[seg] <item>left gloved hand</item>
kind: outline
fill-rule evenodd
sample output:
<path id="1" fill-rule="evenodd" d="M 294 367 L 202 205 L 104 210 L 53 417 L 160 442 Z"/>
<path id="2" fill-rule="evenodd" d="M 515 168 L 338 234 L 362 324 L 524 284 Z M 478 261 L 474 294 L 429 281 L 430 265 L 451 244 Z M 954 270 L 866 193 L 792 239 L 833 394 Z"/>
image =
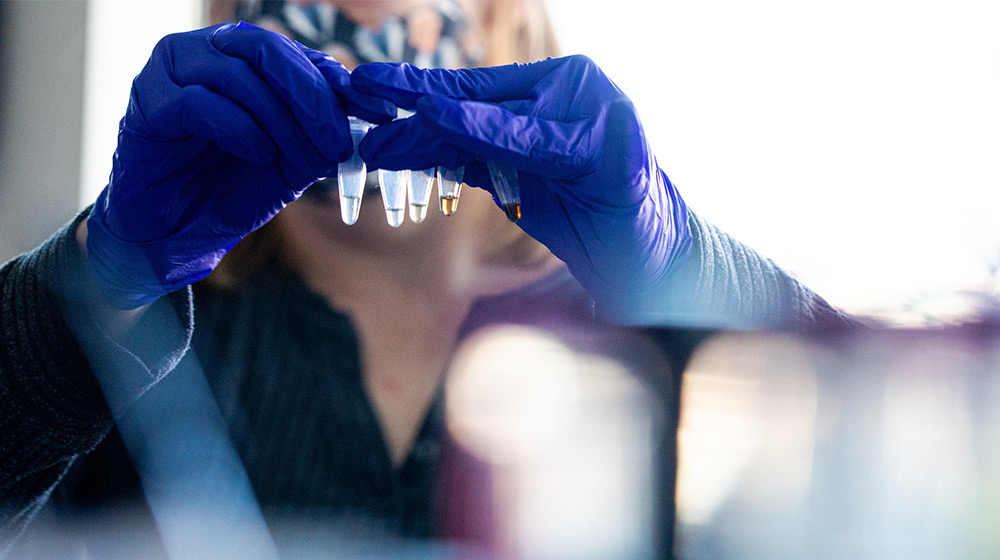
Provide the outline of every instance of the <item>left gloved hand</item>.
<path id="1" fill-rule="evenodd" d="M 347 114 L 383 123 L 393 118 L 398 110 L 385 100 L 360 94 L 349 87 L 349 71 L 331 58 L 268 30 L 243 23 L 225 24 L 167 36 L 158 43 L 145 67 L 133 82 L 128 108 L 121 122 L 110 178 L 88 217 L 86 243 L 88 261 L 107 302 L 120 309 L 136 309 L 209 275 L 233 245 L 267 222 L 319 178 L 335 175 L 338 164 L 353 154 Z"/>
<path id="2" fill-rule="evenodd" d="M 651 154 L 635 107 L 595 63 L 581 55 L 527 64 L 464 70 L 423 70 L 407 64 L 363 64 L 352 73 L 351 86 L 362 92 L 388 99 L 403 108 L 416 110 L 416 117 L 383 125 L 370 132 L 360 146 L 361 157 L 373 168 L 408 169 L 466 165 L 465 183 L 494 192 L 484 161 L 492 160 L 512 165 L 520 171 L 522 217 L 517 224 L 564 261 L 606 314 L 626 322 L 637 317 L 649 295 L 663 289 L 664 278 L 689 251 L 691 240 L 685 203 Z"/>

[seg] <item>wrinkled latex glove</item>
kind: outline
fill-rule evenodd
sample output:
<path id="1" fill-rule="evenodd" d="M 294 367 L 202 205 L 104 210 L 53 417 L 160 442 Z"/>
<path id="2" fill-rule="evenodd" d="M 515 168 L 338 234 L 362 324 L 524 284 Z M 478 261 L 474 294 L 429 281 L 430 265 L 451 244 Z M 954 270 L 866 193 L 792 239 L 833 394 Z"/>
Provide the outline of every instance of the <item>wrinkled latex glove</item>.
<path id="1" fill-rule="evenodd" d="M 235 243 L 268 221 L 316 180 L 334 174 L 338 163 L 353 155 L 347 112 L 373 122 L 386 122 L 396 116 L 395 105 L 352 90 L 348 71 L 330 57 L 269 31 L 243 23 L 221 25 L 165 37 L 155 47 L 147 64 L 133 82 L 127 111 L 120 123 L 119 140 L 108 185 L 100 195 L 88 219 L 87 254 L 98 283 L 111 303 L 123 309 L 136 308 L 207 276 Z"/>
<path id="2" fill-rule="evenodd" d="M 638 315 L 654 293 L 663 290 L 664 279 L 674 266 L 690 252 L 691 238 L 685 204 L 651 153 L 635 108 L 621 90 L 588 57 L 575 56 L 527 64 L 464 70 L 423 70 L 407 64 L 367 64 L 352 72 L 352 85 L 359 91 L 388 99 L 403 108 L 416 110 L 416 116 L 373 129 L 360 145 L 361 156 L 370 166 L 389 169 L 466 166 L 465 183 L 491 191 L 497 200 L 484 161 L 495 160 L 519 169 L 522 217 L 516 224 L 562 259 L 607 316 L 627 322 Z"/>

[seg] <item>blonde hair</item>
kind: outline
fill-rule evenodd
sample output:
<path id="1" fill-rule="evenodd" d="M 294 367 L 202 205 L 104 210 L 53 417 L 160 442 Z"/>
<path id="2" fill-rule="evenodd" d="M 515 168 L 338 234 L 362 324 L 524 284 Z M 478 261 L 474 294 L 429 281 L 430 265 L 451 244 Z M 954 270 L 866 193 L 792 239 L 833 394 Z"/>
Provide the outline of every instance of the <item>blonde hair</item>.
<path id="1" fill-rule="evenodd" d="M 559 55 L 557 43 L 543 0 L 458 0 L 469 19 L 469 31 L 463 41 L 463 47 L 470 50 L 481 49 L 485 67 L 519 62 L 529 62 Z M 212 288 L 234 289 L 265 267 L 276 267 L 280 273 L 294 273 L 293 267 L 280 256 L 283 245 L 279 229 L 273 221 L 248 236 L 231 249 L 212 274 L 202 281 Z M 509 239 L 501 239 L 489 258 L 500 261 L 519 262 L 527 266 L 541 266 L 555 258 L 545 247 L 515 227 L 508 227 Z M 213 24 L 233 21 L 238 0 L 212 0 L 207 4 L 206 17 Z"/>
<path id="2" fill-rule="evenodd" d="M 487 66 L 511 64 L 517 62 L 529 62 L 559 55 L 557 42 L 543 0 L 479 0 L 474 4 L 479 4 L 482 11 L 482 26 L 486 40 L 484 61 Z"/>

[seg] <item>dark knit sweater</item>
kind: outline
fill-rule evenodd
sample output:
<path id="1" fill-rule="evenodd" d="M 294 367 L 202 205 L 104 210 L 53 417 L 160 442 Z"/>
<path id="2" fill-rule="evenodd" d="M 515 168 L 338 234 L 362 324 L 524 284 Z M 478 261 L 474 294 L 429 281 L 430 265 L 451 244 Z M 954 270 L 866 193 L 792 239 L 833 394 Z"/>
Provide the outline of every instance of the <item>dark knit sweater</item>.
<path id="1" fill-rule="evenodd" d="M 266 275 L 239 293 L 179 292 L 154 304 L 134 330 L 117 340 L 102 332 L 90 313 L 80 280 L 88 275 L 73 234 L 83 214 L 34 251 L 4 264 L 0 275 L 0 552 L 8 548 L 66 475 L 56 501 L 75 508 L 138 495 L 138 483 L 118 433 L 83 460 L 107 435 L 117 417 L 125 440 L 151 438 L 164 430 L 162 424 L 196 416 L 214 399 L 214 422 L 225 432 L 244 467 L 252 491 L 268 518 L 307 511 L 372 519 L 391 534 L 423 538 L 435 533 L 434 472 L 440 468 L 440 449 L 444 443 L 438 398 L 404 466 L 393 469 L 372 408 L 363 390 L 356 335 L 349 318 L 332 309 L 294 277 Z M 672 274 L 670 290 L 661 298 L 651 298 L 644 322 L 683 324 L 693 318 L 714 325 L 839 326 L 851 322 L 770 262 L 692 215 L 694 252 L 681 269 Z M 494 321 L 545 323 L 552 317 L 573 322 L 587 321 L 589 306 L 580 286 L 563 274 L 508 296 L 481 301 L 469 316 L 465 332 Z M 203 379 L 208 390 L 192 398 L 189 389 Z M 198 464 L 205 457 L 194 457 L 180 465 Z M 198 310 L 198 330 L 193 329 L 194 308 Z M 186 451 L 206 454 L 204 446 Z M 194 332 L 193 352 L 187 351 Z"/>

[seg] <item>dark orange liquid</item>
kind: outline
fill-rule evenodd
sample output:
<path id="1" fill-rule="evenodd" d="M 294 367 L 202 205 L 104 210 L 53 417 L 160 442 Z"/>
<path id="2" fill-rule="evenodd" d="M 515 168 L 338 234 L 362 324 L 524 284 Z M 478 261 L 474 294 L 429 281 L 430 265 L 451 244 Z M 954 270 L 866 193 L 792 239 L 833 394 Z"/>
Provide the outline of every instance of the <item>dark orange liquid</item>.
<path id="1" fill-rule="evenodd" d="M 450 216 L 456 212 L 458 204 L 458 197 L 447 196 L 440 198 L 440 206 L 442 213 L 446 216 Z"/>
<path id="2" fill-rule="evenodd" d="M 509 221 L 513 222 L 517 222 L 521 217 L 521 209 L 519 203 L 510 203 L 503 206 L 503 208 Z"/>

